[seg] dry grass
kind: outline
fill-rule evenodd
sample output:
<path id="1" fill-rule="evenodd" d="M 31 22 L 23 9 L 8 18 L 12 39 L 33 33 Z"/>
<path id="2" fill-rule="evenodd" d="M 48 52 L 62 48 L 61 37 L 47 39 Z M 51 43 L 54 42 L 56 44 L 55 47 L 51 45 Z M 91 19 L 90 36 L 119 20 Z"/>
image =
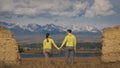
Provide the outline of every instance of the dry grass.
<path id="1" fill-rule="evenodd" d="M 75 60 L 75 64 L 66 64 L 64 58 L 53 58 L 53 62 L 55 62 L 50 64 L 45 64 L 44 62 L 44 58 L 27 58 L 25 59 L 21 59 L 21 61 L 20 65 L 9 65 L 2 63 L 0 64 L 0 68 L 119 68 L 120 66 L 120 62 L 110 63 L 105 63 L 101 62 L 99 58 L 76 58 Z"/>
<path id="2" fill-rule="evenodd" d="M 17 60 L 19 60 L 18 47 L 18 45 L 15 39 L 14 38 L 13 34 L 9 29 L 8 31 L 5 27 L 1 26 L 0 27 L 0 61 L 4 61 L 6 63 L 17 63 Z"/>
<path id="3" fill-rule="evenodd" d="M 118 26 L 117 26 L 109 28 L 103 30 L 102 35 L 102 46 L 103 44 L 102 49 L 102 61 L 107 62 L 111 62 L 120 61 L 120 25 Z"/>

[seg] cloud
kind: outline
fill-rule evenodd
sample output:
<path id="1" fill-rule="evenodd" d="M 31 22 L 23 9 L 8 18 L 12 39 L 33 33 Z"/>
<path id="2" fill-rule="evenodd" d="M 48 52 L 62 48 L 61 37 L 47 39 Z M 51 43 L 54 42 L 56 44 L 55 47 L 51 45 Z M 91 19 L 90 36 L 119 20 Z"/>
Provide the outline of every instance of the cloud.
<path id="1" fill-rule="evenodd" d="M 102 16 L 106 16 L 111 15 L 115 13 L 114 10 L 112 10 L 113 7 L 109 0 L 94 0 L 92 6 L 91 3 L 87 0 L 73 0 L 75 1 L 71 0 L 0 0 L 0 16 L 2 13 L 3 17 L 4 15 L 6 16 L 19 15 L 31 17 L 44 17 L 57 16 L 72 17 L 79 16 L 79 15 L 87 17 Z M 92 0 L 91 1 L 92 3 Z"/>
<path id="2" fill-rule="evenodd" d="M 55 15 L 60 16 L 73 17 L 79 14 L 84 13 L 82 12 L 86 9 L 88 2 L 80 3 L 82 2 L 73 3 L 69 1 L 64 3 L 64 2 L 65 1 L 61 1 L 63 2 L 60 7 L 60 5 L 56 5 L 58 6 L 56 8 L 55 6 L 51 12 L 50 10 L 50 14 L 51 14 Z M 55 8 L 55 9 L 54 10 L 54 8 Z M 57 11 L 56 9 L 57 8 Z M 62 9 L 59 9 L 60 8 Z"/>
<path id="3" fill-rule="evenodd" d="M 88 9 L 87 8 L 85 16 L 88 17 L 101 16 L 108 16 L 114 14 L 115 12 L 116 11 L 112 10 L 113 7 L 109 0 L 94 0 L 94 4 Z"/>

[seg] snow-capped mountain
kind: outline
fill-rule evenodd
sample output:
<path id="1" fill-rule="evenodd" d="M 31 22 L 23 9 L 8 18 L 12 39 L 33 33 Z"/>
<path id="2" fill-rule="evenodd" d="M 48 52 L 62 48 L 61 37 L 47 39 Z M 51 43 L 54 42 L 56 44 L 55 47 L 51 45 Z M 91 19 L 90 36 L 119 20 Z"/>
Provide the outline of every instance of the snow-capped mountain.
<path id="1" fill-rule="evenodd" d="M 72 29 L 74 33 L 85 32 L 87 32 L 96 33 L 101 31 L 95 27 L 88 25 L 84 27 L 80 27 L 76 25 L 70 25 L 65 28 L 66 29 Z"/>
<path id="2" fill-rule="evenodd" d="M 64 27 L 52 24 L 47 24 L 43 26 L 36 24 L 20 25 L 22 24 L 16 23 L 12 23 L 0 22 L 0 25 L 4 26 L 9 29 L 13 32 L 14 32 L 15 35 L 19 35 L 30 34 L 44 34 L 48 32 L 52 33 L 53 34 L 64 34 L 67 29 L 72 29 L 73 33 L 80 34 L 100 34 L 100 30 L 97 29 L 97 28 L 90 26 L 89 25 L 84 27 L 80 27 L 75 25 L 71 25 Z"/>
<path id="3" fill-rule="evenodd" d="M 61 32 L 62 31 L 62 27 L 60 26 L 59 26 L 52 24 L 47 24 L 42 27 L 43 30 L 52 31 L 60 31 Z"/>
<path id="4" fill-rule="evenodd" d="M 39 30 L 39 28 L 43 27 L 37 24 L 29 24 L 26 26 L 24 26 L 24 29 L 26 29 L 32 32 L 37 32 L 35 31 Z"/>

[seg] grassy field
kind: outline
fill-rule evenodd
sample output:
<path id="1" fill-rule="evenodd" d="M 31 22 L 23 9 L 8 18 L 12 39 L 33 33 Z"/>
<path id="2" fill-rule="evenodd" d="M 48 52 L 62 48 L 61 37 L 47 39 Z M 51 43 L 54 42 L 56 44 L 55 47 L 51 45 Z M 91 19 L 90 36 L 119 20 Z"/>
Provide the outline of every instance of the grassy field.
<path id="1" fill-rule="evenodd" d="M 53 58 L 53 63 L 49 64 L 45 64 L 44 62 L 44 58 L 29 58 L 21 59 L 21 61 L 19 65 L 8 65 L 1 63 L 0 64 L 0 68 L 120 68 L 120 62 L 110 63 L 105 63 L 101 62 L 100 58 L 96 57 L 98 58 L 75 58 L 75 64 L 69 64 L 71 63 L 67 64 L 66 65 L 64 58 Z"/>

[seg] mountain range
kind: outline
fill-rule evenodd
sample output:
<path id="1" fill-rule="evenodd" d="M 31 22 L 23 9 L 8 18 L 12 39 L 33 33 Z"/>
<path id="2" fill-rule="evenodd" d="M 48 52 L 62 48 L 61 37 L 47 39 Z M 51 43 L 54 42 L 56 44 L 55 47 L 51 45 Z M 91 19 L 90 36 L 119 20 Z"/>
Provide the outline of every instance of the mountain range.
<path id="1" fill-rule="evenodd" d="M 8 29 L 12 31 L 16 36 L 19 35 L 31 35 L 35 34 L 36 35 L 40 34 L 44 34 L 48 32 L 50 32 L 52 34 L 64 34 L 67 29 L 72 29 L 73 33 L 77 34 L 86 35 L 100 35 L 101 33 L 101 32 L 98 28 L 91 26 L 88 25 L 84 27 L 80 27 L 75 25 L 71 25 L 65 26 L 65 27 L 53 24 L 47 24 L 42 26 L 38 24 L 31 24 L 23 25 L 16 23 L 12 23 L 4 22 L 0 21 L 0 25 L 4 26 Z"/>

